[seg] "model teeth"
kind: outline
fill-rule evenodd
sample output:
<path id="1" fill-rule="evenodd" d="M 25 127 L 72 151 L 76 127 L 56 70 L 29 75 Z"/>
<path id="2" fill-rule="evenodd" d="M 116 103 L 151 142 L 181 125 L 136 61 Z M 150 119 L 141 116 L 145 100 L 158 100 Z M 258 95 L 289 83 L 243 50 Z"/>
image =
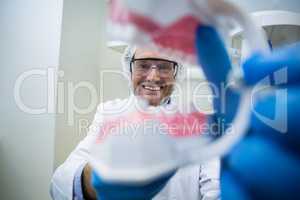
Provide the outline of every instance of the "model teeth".
<path id="1" fill-rule="evenodd" d="M 157 87 L 148 86 L 144 86 L 144 88 L 150 90 L 155 91 L 159 91 L 160 89 L 160 87 L 156 86 Z"/>

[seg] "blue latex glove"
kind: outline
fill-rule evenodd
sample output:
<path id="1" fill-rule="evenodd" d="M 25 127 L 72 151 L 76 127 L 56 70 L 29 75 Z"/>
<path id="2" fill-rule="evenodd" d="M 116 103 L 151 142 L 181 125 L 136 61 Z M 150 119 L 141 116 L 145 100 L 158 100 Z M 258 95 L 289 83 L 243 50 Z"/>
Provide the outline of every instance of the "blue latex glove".
<path id="1" fill-rule="evenodd" d="M 149 200 L 153 198 L 156 194 L 160 192 L 163 187 L 165 186 L 169 179 L 173 176 L 174 172 L 171 173 L 158 178 L 146 184 L 140 185 L 135 185 L 123 183 L 110 183 L 106 181 L 103 181 L 94 171 L 92 174 L 92 184 L 95 189 L 97 193 L 98 198 L 101 200 Z"/>
<path id="2" fill-rule="evenodd" d="M 263 78 L 284 67 L 287 67 L 287 79 L 284 78 L 284 71 L 280 72 L 278 77 L 271 76 L 271 83 L 277 86 L 275 90 L 257 100 L 252 117 L 249 130 L 245 138 L 240 141 L 222 161 L 221 183 L 222 200 L 262 199 L 300 199 L 300 133 L 297 128 L 297 122 L 300 112 L 300 43 L 293 46 L 277 50 L 270 55 L 255 54 L 243 64 L 246 84 L 253 85 Z M 197 49 L 199 60 L 207 76 L 208 80 L 215 84 L 218 84 L 226 79 L 226 75 L 230 66 L 228 56 L 224 48 L 223 44 L 215 30 L 210 27 L 199 27 L 197 31 Z M 217 111 L 217 117 L 223 117 L 228 123 L 232 120 L 239 97 L 233 91 L 229 91 L 227 96 L 226 107 L 227 109 L 225 115 Z M 259 115 L 271 118 L 275 116 L 276 120 L 277 130 L 272 128 L 270 123 L 258 117 Z M 217 110 L 220 108 L 220 100 L 215 100 L 214 105 Z M 284 121 L 285 107 L 287 110 L 287 123 L 285 127 Z"/>

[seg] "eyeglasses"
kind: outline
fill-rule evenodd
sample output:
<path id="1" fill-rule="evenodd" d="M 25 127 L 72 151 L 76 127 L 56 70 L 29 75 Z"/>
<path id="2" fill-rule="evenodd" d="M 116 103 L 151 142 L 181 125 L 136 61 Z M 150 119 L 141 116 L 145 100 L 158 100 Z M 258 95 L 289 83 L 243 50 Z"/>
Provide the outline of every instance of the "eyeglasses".
<path id="1" fill-rule="evenodd" d="M 178 65 L 176 62 L 168 60 L 156 58 L 139 58 L 137 59 L 132 59 L 130 68 L 132 72 L 138 75 L 147 75 L 150 71 L 152 68 L 156 68 L 161 76 L 165 77 L 172 76 L 172 75 L 175 76 L 177 72 Z"/>

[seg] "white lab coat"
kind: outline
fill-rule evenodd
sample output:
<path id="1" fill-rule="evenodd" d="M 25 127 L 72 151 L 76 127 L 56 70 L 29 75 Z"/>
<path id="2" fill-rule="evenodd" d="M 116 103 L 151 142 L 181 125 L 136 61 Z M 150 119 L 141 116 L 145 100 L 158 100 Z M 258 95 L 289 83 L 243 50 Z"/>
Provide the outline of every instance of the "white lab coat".
<path id="1" fill-rule="evenodd" d="M 163 190 L 154 197 L 154 200 L 197 200 L 201 199 L 206 200 L 220 199 L 219 178 L 219 173 L 220 167 L 218 158 L 200 166 L 192 166 L 178 170 L 163 189 Z M 73 196 L 73 185 L 75 173 L 80 166 L 84 165 L 88 162 L 87 159 L 90 152 L 90 148 L 99 133 L 100 127 L 99 125 L 103 119 L 103 110 L 110 110 L 123 108 L 128 101 L 128 99 L 120 100 L 116 100 L 107 102 L 99 105 L 92 124 L 87 135 L 78 145 L 63 164 L 57 168 L 52 178 L 50 190 L 52 198 L 56 200 L 71 200 Z"/>

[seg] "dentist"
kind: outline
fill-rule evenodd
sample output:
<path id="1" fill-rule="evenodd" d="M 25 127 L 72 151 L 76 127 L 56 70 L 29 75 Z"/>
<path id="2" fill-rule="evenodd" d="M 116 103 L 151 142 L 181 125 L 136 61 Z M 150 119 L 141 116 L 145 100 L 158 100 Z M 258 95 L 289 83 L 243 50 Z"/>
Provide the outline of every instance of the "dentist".
<path id="1" fill-rule="evenodd" d="M 162 55 L 158 52 L 139 48 L 130 47 L 126 49 L 123 58 L 123 70 L 131 79 L 130 86 L 133 90 L 133 94 L 129 99 L 109 101 L 99 105 L 92 124 L 87 135 L 78 145 L 63 164 L 57 168 L 53 176 L 51 184 L 51 195 L 54 200 L 69 199 L 92 199 L 115 200 L 155 199 L 156 200 L 187 199 L 191 200 L 208 199 L 219 199 L 219 163 L 218 159 L 210 161 L 203 165 L 189 167 L 172 172 L 145 185 L 139 186 L 128 186 L 120 184 L 106 183 L 94 172 L 88 162 L 88 157 L 92 143 L 94 142 L 100 130 L 100 124 L 104 117 L 104 110 L 114 110 L 122 108 L 130 99 L 133 103 L 137 96 L 145 100 L 152 106 L 168 106 L 176 104 L 171 97 L 174 87 L 175 82 L 182 76 L 183 71 L 182 66 L 177 62 Z"/>

